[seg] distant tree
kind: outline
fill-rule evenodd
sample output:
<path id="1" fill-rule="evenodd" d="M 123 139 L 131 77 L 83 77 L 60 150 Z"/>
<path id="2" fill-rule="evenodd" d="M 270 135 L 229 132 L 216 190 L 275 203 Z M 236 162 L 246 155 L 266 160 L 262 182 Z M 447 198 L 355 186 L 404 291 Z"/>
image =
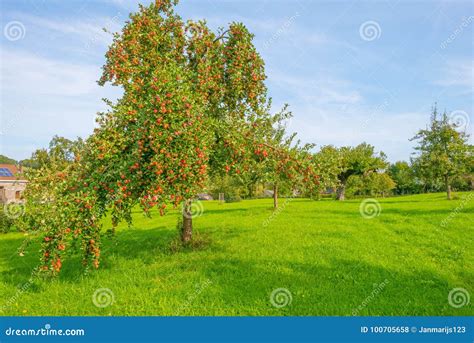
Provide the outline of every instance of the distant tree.
<path id="1" fill-rule="evenodd" d="M 364 175 L 351 175 L 348 179 L 346 186 L 346 192 L 348 196 L 380 196 L 384 197 L 390 194 L 396 185 L 392 178 L 386 173 L 370 172 Z"/>
<path id="2" fill-rule="evenodd" d="M 8 157 L 4 155 L 0 155 L 0 163 L 3 164 L 17 164 L 17 161 Z"/>
<path id="3" fill-rule="evenodd" d="M 409 194 L 418 193 L 420 189 L 420 185 L 417 181 L 415 170 L 408 162 L 402 161 L 398 161 L 393 164 L 391 164 L 387 172 L 396 184 L 395 191 L 396 194 Z"/>
<path id="4" fill-rule="evenodd" d="M 349 176 L 346 182 L 345 189 L 345 197 L 348 198 L 353 198 L 351 197 L 366 195 L 365 188 L 365 184 L 362 176 L 360 175 L 352 175 L 350 176 Z"/>
<path id="5" fill-rule="evenodd" d="M 248 190 L 245 184 L 239 179 L 237 175 L 232 175 L 226 174 L 224 175 L 216 175 L 210 178 L 208 183 L 209 183 L 208 189 L 214 199 L 218 199 L 220 193 L 224 193 L 224 199 L 233 198 L 242 198 L 248 196 Z"/>
<path id="6" fill-rule="evenodd" d="M 330 189 L 336 189 L 340 184 L 339 177 L 345 168 L 343 164 L 343 155 L 339 149 L 331 145 L 322 146 L 318 152 L 314 155 L 314 159 L 315 167 L 320 178 L 321 188 L 325 190 Z"/>
<path id="7" fill-rule="evenodd" d="M 420 131 L 411 139 L 419 142 L 415 149 L 419 154 L 413 159 L 417 166 L 417 170 L 421 177 L 425 180 L 443 181 L 448 200 L 452 199 L 451 192 L 451 186 L 453 179 L 462 175 L 468 171 L 473 162 L 473 146 L 468 144 L 469 135 L 462 131 L 454 124 L 450 122 L 446 112 L 439 116 L 436 106 L 434 106 L 429 127 Z"/>
<path id="8" fill-rule="evenodd" d="M 28 160 L 30 165 L 36 166 L 37 168 L 52 167 L 59 169 L 64 168 L 69 164 L 73 162 L 77 153 L 84 147 L 84 142 L 80 137 L 75 141 L 59 136 L 54 136 L 50 142 L 47 149 L 37 149 Z"/>
<path id="9" fill-rule="evenodd" d="M 382 151 L 378 154 L 374 152 L 374 147 L 366 143 L 362 143 L 355 147 L 343 147 L 337 150 L 339 151 L 341 164 L 340 171 L 337 176 L 339 184 L 337 191 L 337 200 L 344 200 L 345 196 L 346 184 L 350 176 L 355 175 L 365 175 L 371 172 L 385 169 L 387 165 L 386 156 Z"/>
<path id="10" fill-rule="evenodd" d="M 275 210 L 278 206 L 278 198 L 280 190 L 286 189 L 293 193 L 293 190 L 297 189 L 301 192 L 312 193 L 319 188 L 320 183 L 319 178 L 315 173 L 313 157 L 310 151 L 314 146 L 313 144 L 301 144 L 301 141 L 296 139 L 296 133 L 288 134 L 285 122 L 292 117 L 292 113 L 288 109 L 286 104 L 281 111 L 272 116 L 264 136 L 265 141 L 268 143 L 257 147 L 254 152 L 257 159 L 266 159 L 263 165 L 264 171 L 264 180 L 273 185 L 273 205 Z"/>
<path id="11" fill-rule="evenodd" d="M 373 173 L 373 179 L 371 183 L 372 184 L 374 185 L 373 190 L 376 195 L 380 195 L 383 197 L 389 195 L 396 186 L 396 184 L 394 180 L 386 173 Z"/>
<path id="12" fill-rule="evenodd" d="M 29 158 L 30 159 L 24 159 L 19 162 L 19 163 L 22 167 L 31 168 L 38 168 L 39 166 L 33 159 Z"/>

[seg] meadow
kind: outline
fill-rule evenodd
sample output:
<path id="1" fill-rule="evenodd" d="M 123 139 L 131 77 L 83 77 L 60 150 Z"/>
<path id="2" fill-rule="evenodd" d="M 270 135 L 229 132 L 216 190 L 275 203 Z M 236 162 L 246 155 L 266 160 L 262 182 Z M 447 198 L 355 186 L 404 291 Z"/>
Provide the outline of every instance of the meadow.
<path id="1" fill-rule="evenodd" d="M 439 193 L 379 199 L 380 213 L 372 218 L 363 217 L 359 210 L 361 199 L 338 202 L 332 200 L 280 199 L 280 208 L 274 213 L 271 198 L 221 204 L 216 201 L 202 201 L 202 214 L 194 219 L 195 241 L 192 247 L 182 248 L 177 242 L 177 209 L 162 217 L 145 218 L 137 209 L 131 229 L 125 223 L 119 227 L 115 236 L 104 240 L 101 269 L 85 272 L 81 267 L 80 256 L 71 256 L 65 260 L 63 272 L 54 280 L 45 280 L 29 276 L 38 262 L 39 242 L 34 240 L 21 257 L 16 251 L 28 237 L 18 231 L 0 235 L 0 315 L 167 315 L 268 315 L 272 316 L 289 315 L 343 316 L 358 315 L 474 315 L 472 302 L 458 308 L 449 305 L 448 293 L 459 286 L 474 295 L 474 199 L 471 193 L 457 193 L 457 200 L 447 201 L 444 194 Z M 101 289 L 107 289 L 106 299 L 96 299 Z M 278 292 L 284 293 L 272 298 L 272 292 Z"/>

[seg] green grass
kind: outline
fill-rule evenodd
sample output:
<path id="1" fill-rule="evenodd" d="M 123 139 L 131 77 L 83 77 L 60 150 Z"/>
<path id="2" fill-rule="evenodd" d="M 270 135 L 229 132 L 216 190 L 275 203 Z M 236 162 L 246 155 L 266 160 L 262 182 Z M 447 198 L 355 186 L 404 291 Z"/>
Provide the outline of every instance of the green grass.
<path id="1" fill-rule="evenodd" d="M 0 310 L 1 315 L 343 315 L 352 315 L 355 309 L 358 315 L 474 315 L 472 302 L 460 308 L 449 306 L 448 293 L 455 287 L 465 288 L 474 298 L 474 272 L 473 229 L 474 197 L 462 201 L 469 193 L 460 193 L 458 200 L 446 201 L 444 193 L 379 199 L 382 211 L 373 219 L 364 219 L 359 212 L 360 199 L 343 202 L 280 199 L 280 211 L 272 215 L 271 200 L 253 200 L 220 205 L 216 202 L 203 202 L 204 214 L 194 221 L 199 243 L 194 248 L 175 249 L 177 211 L 163 217 L 145 218 L 137 210 L 133 228 L 120 227 L 115 238 L 104 241 L 102 267 L 85 275 L 78 255 L 67 258 L 61 276 L 53 281 L 35 279 L 28 283 L 31 271 L 37 264 L 39 244 L 31 244 L 23 257 L 15 253 L 26 237 L 20 233 L 0 234 Z M 114 304 L 104 308 L 95 307 L 91 298 L 98 288 L 108 288 L 114 293 Z M 277 288 L 286 288 L 292 295 L 292 304 L 279 308 L 272 306 L 269 295 Z M 444 228 L 439 224 L 457 207 L 457 212 Z"/>

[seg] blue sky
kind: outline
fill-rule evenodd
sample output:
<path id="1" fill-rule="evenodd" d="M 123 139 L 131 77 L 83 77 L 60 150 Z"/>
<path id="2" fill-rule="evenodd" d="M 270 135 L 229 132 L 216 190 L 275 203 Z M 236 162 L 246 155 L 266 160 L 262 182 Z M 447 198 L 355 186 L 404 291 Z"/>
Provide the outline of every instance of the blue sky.
<path id="1" fill-rule="evenodd" d="M 183 19 L 206 19 L 211 27 L 225 26 L 232 21 L 244 22 L 256 36 L 255 43 L 266 62 L 267 83 L 275 110 L 287 102 L 295 117 L 288 124 L 290 130 L 298 132 L 302 141 L 318 144 L 353 145 L 365 141 L 388 154 L 390 161 L 409 159 L 413 145 L 409 140 L 418 129 L 426 126 L 432 105 L 437 102 L 441 110 L 445 109 L 472 134 L 474 102 L 473 63 L 474 1 L 388 1 L 193 0 L 183 0 L 177 8 Z M 100 87 L 96 84 L 110 37 L 101 28 L 118 31 L 130 12 L 136 10 L 138 1 L 112 0 L 105 1 L 3 0 L 1 4 L 1 73 L 0 88 L 1 98 L 0 153 L 19 159 L 27 158 L 37 148 L 46 146 L 53 135 L 57 134 L 71 138 L 88 136 L 93 130 L 95 113 L 104 109 L 103 96 L 114 100 L 121 92 L 113 87 Z"/>

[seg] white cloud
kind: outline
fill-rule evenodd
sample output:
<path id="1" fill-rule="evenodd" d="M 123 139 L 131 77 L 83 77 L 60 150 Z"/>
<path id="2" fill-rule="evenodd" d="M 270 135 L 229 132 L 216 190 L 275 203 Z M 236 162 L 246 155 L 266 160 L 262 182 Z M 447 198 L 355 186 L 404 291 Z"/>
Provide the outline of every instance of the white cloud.
<path id="1" fill-rule="evenodd" d="M 1 88 L 2 92 L 42 95 L 73 96 L 86 94 L 90 94 L 97 90 L 96 80 L 100 77 L 100 68 L 93 65 L 86 65 L 74 64 L 56 60 L 49 59 L 33 55 L 29 53 L 2 49 L 1 56 L 3 62 L 1 66 L 1 73 L 2 77 Z"/>
<path id="2" fill-rule="evenodd" d="M 466 94 L 474 92 L 474 60 L 457 60 L 457 61 L 449 61 L 443 70 L 444 76 L 440 79 L 435 81 L 435 84 L 440 85 L 446 87 L 460 87 Z"/>
<path id="3" fill-rule="evenodd" d="M 297 98 L 296 101 L 310 102 L 314 105 L 335 104 L 349 105 L 361 103 L 363 99 L 361 95 L 354 85 L 352 85 L 349 81 L 337 79 L 330 76 L 317 75 L 313 78 L 297 76 L 283 73 L 277 70 L 270 70 L 268 81 L 277 87 L 285 90 L 289 95 Z"/>
<path id="4" fill-rule="evenodd" d="M 52 40 L 67 36 L 68 40 L 73 35 L 82 41 L 84 48 L 88 48 L 94 45 L 107 46 L 112 42 L 112 34 L 104 32 L 104 28 L 111 32 L 116 32 L 120 30 L 122 26 L 122 21 L 126 20 L 126 14 L 118 12 L 109 17 L 96 17 L 85 20 L 81 20 L 69 18 L 53 19 L 35 16 L 22 13 L 11 13 L 11 15 L 21 22 L 27 27 L 27 31 L 33 30 L 44 30 L 48 33 L 42 34 L 43 37 L 48 37 Z"/>
<path id="5" fill-rule="evenodd" d="M 368 105 L 359 90 L 365 88 L 346 80 L 337 79 L 327 75 L 319 75 L 312 78 L 286 74 L 277 71 L 269 72 L 269 83 L 275 88 L 283 90 L 286 99 L 294 116 L 289 127 L 289 132 L 297 132 L 304 143 L 314 143 L 319 146 L 331 144 L 339 146 L 348 145 L 356 145 L 365 141 L 386 153 L 390 161 L 403 160 L 408 160 L 413 150 L 413 143 L 409 141 L 419 129 L 424 127 L 429 119 L 429 106 L 427 111 L 418 108 L 399 112 L 394 108 L 399 104 L 395 99 L 388 97 L 380 97 L 380 103 Z M 275 111 L 282 107 L 279 103 L 274 106 Z"/>
<path id="6" fill-rule="evenodd" d="M 2 140 L 1 149 L 3 153 L 16 158 L 27 158 L 35 148 L 44 147 L 55 134 L 73 138 L 80 136 L 85 137 L 93 131 L 95 113 L 105 109 L 105 105 L 100 99 L 104 97 L 114 100 L 120 94 L 120 90 L 114 87 L 100 87 L 96 82 L 100 75 L 100 67 L 95 65 L 72 63 L 33 55 L 23 51 L 16 51 L 3 48 L 1 52 L 1 70 L 0 93 L 2 97 L 0 124 L 1 124 Z"/>
<path id="7" fill-rule="evenodd" d="M 331 144 L 339 146 L 354 145 L 364 142 L 374 145 L 377 150 L 382 150 L 387 154 L 390 161 L 403 160 L 408 160 L 413 150 L 413 143 L 409 141 L 419 129 L 425 126 L 429 118 L 428 114 L 413 112 L 381 112 L 371 116 L 370 109 L 354 108 L 324 108 L 309 106 L 295 106 L 293 108 L 294 117 L 289 131 L 298 132 L 298 136 L 305 142 L 315 143 L 319 146 Z"/>

